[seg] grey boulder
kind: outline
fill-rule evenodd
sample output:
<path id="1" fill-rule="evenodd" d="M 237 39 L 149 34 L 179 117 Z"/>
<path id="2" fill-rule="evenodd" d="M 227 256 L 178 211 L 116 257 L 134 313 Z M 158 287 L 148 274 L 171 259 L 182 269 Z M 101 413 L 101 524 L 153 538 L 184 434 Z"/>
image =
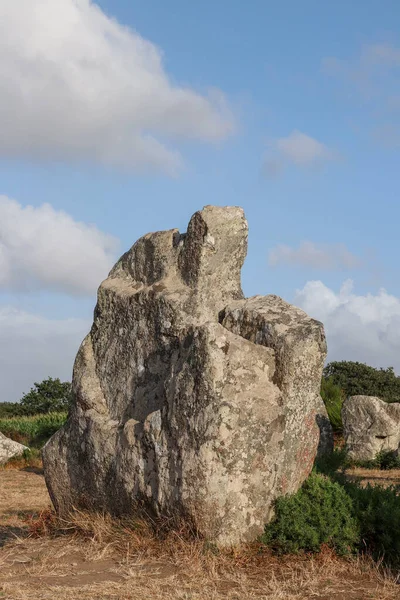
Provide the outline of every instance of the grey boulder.
<path id="1" fill-rule="evenodd" d="M 388 403 L 376 397 L 359 395 L 347 398 L 344 403 L 342 409 L 343 432 L 345 440 L 345 447 L 350 458 L 357 461 L 367 461 L 375 458 L 380 451 L 398 451 L 400 442 L 400 403 Z"/>
<path id="2" fill-rule="evenodd" d="M 23 454 L 27 447 L 6 437 L 5 435 L 0 432 L 0 465 L 2 465 L 12 458 Z"/>
<path id="3" fill-rule="evenodd" d="M 332 448 L 332 433 L 319 392 L 326 347 L 323 325 L 276 296 L 244 298 L 239 275 L 247 252 L 247 224 L 242 208 L 208 206 L 191 217 L 186 235 L 173 230 L 145 235 L 119 260 L 99 289 L 92 328 L 79 349 L 73 373 L 74 404 L 66 425 L 47 443 L 43 453 L 46 482 L 55 507 L 61 515 L 80 505 L 115 514 L 132 513 L 141 506 L 153 515 L 188 520 L 203 536 L 225 546 L 256 538 L 273 515 L 273 502 L 280 495 L 296 491 L 310 472 L 318 449 L 323 452 Z"/>

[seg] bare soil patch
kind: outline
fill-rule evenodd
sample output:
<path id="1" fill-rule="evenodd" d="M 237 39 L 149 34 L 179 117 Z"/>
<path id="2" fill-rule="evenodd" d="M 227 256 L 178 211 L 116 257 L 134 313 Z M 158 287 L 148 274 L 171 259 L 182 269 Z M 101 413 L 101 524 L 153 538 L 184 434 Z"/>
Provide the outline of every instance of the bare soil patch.
<path id="1" fill-rule="evenodd" d="M 127 530 L 123 524 L 116 525 L 109 518 L 97 518 L 82 514 L 70 531 L 67 523 L 63 535 L 53 536 L 49 533 L 37 538 L 29 537 L 31 520 L 48 508 L 50 503 L 41 471 L 0 470 L 0 599 L 4 600 L 151 600 L 251 600 L 255 599 L 298 600 L 317 599 L 324 600 L 392 600 L 400 598 L 400 589 L 391 576 L 385 575 L 367 560 L 340 560 L 327 551 L 316 557 L 275 557 L 254 545 L 218 554 L 206 548 L 202 542 L 188 539 L 178 531 L 161 541 L 153 537 L 145 530 Z M 43 516 L 39 521 L 45 523 Z"/>

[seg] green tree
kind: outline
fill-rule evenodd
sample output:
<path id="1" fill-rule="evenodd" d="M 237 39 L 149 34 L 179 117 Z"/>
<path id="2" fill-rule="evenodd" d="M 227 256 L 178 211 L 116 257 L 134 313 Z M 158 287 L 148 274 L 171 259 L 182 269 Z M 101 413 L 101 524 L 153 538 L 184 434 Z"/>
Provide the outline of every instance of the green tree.
<path id="1" fill-rule="evenodd" d="M 388 402 L 400 402 L 400 377 L 396 376 L 393 367 L 383 368 L 378 369 L 359 362 L 346 361 L 330 362 L 324 369 L 324 378 L 329 379 L 337 386 L 342 389 L 345 396 L 362 395 L 376 396 Z"/>
<path id="2" fill-rule="evenodd" d="M 67 382 L 61 382 L 59 378 L 54 379 L 50 377 L 40 383 L 34 383 L 34 387 L 26 394 L 22 398 L 20 402 L 22 413 L 26 415 L 45 414 L 43 413 L 68 411 L 71 403 L 72 396 L 71 383 Z"/>

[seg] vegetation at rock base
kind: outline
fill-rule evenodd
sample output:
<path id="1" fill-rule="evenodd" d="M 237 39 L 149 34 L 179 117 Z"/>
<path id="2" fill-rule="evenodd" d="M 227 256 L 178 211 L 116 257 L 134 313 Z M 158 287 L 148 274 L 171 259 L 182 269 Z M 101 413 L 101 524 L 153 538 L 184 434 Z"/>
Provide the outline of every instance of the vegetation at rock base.
<path id="1" fill-rule="evenodd" d="M 358 551 L 368 551 L 376 561 L 382 560 L 387 564 L 399 568 L 400 564 L 400 502 L 398 486 L 384 488 L 380 486 L 368 485 L 364 488 L 355 483 L 345 482 L 343 486 L 352 502 L 353 509 L 360 527 L 360 534 L 357 546 Z"/>
<path id="2" fill-rule="evenodd" d="M 372 469 L 390 470 L 391 469 L 400 469 L 400 458 L 397 452 L 391 451 L 380 451 L 375 458 L 375 459 L 367 461 L 353 463 L 357 466 Z"/>
<path id="3" fill-rule="evenodd" d="M 340 554 L 353 553 L 367 553 L 375 560 L 396 569 L 400 569 L 400 486 L 362 485 L 347 478 L 344 471 L 351 465 L 343 449 L 335 449 L 333 455 L 317 461 L 313 472 L 296 494 L 279 498 L 275 505 L 275 518 L 266 528 L 261 541 L 279 553 L 318 552 L 326 545 Z M 379 465 L 391 464 L 385 452 L 370 466 L 375 468 Z"/>
<path id="4" fill-rule="evenodd" d="M 275 504 L 276 517 L 273 522 L 266 527 L 262 541 L 280 553 L 295 553 L 301 550 L 311 552 L 319 551 L 323 545 L 329 546 L 339 554 L 345 554 L 354 550 L 359 539 L 359 525 L 355 517 L 351 499 L 340 484 L 321 474 L 313 473 L 295 495 L 278 498 Z"/>

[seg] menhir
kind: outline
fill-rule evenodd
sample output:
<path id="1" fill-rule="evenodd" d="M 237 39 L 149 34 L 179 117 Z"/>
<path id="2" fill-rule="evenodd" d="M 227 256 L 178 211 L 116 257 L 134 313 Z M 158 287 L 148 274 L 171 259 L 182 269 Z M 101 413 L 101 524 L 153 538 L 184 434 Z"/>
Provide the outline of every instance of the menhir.
<path id="1" fill-rule="evenodd" d="M 74 507 L 85 506 L 115 514 L 133 513 L 140 505 L 154 515 L 187 520 L 201 535 L 224 546 L 256 538 L 273 515 L 273 502 L 279 496 L 296 491 L 310 472 L 318 449 L 331 449 L 332 434 L 319 392 L 326 347 L 323 325 L 275 295 L 244 299 L 239 275 L 246 255 L 248 228 L 242 208 L 207 206 L 192 216 L 186 235 L 173 230 L 145 235 L 120 259 L 100 287 L 91 331 L 82 343 L 75 361 L 73 380 L 74 403 L 67 424 L 47 443 L 43 454 L 46 480 L 55 508 L 63 515 Z"/>

